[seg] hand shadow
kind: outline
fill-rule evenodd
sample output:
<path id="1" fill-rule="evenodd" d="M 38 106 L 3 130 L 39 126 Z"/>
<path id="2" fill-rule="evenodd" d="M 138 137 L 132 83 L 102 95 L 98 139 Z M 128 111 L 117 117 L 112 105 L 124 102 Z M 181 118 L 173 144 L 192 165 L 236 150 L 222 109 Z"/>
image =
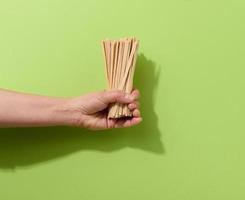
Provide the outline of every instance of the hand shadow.
<path id="1" fill-rule="evenodd" d="M 157 154 L 163 154 L 165 151 L 161 139 L 161 134 L 159 129 L 157 116 L 154 110 L 154 96 L 156 91 L 160 73 L 156 70 L 156 66 L 152 61 L 147 59 L 143 54 L 140 54 L 137 60 L 136 73 L 135 72 L 134 84 L 141 92 L 141 96 L 140 100 L 141 104 L 141 112 L 144 119 L 140 125 L 130 128 L 124 129 L 116 129 L 96 132 L 78 128 L 62 127 L 34 128 L 22 128 L 0 129 L 0 169 L 12 169 L 16 167 L 26 167 L 45 162 L 65 156 L 78 151 L 96 151 L 109 152 L 119 150 L 127 147 L 135 149 L 139 149 Z"/>

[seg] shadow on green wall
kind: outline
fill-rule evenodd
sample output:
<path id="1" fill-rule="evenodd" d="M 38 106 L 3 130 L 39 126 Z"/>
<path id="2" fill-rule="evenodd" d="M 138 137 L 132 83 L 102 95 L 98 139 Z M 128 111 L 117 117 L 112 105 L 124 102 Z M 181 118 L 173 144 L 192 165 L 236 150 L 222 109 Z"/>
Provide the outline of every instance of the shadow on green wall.
<path id="1" fill-rule="evenodd" d="M 138 126 L 126 129 L 118 129 L 95 132 L 83 129 L 66 127 L 36 128 L 26 128 L 4 129 L 0 129 L 0 169 L 10 169 L 20 166 L 28 166 L 48 161 L 62 157 L 74 152 L 81 151 L 95 151 L 110 152 L 129 147 L 129 148 L 138 149 L 157 154 L 164 154 L 165 150 L 160 138 L 161 134 L 159 129 L 157 116 L 154 110 L 154 98 L 157 88 L 160 72 L 152 61 L 147 59 L 142 53 L 138 56 L 134 84 L 141 92 L 141 110 L 143 118 L 143 122 Z"/>

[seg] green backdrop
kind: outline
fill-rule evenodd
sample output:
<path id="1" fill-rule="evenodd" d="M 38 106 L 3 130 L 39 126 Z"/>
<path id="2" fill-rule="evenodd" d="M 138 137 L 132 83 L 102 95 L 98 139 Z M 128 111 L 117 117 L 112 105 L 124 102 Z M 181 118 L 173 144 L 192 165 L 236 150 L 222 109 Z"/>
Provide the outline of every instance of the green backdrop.
<path id="1" fill-rule="evenodd" d="M 100 41 L 105 38 L 117 38 L 127 36 L 136 36 L 140 41 L 140 46 L 134 85 L 141 90 L 141 110 L 143 117 L 143 123 L 136 127 L 120 130 L 93 132 L 82 129 L 65 127 L 43 128 L 0 129 L 0 200 L 41 200 L 45 199 L 60 200 L 66 199 L 111 200 L 146 200 L 153 199 L 176 200 L 245 200 L 245 160 L 244 156 L 245 148 L 244 142 L 245 138 L 245 97 L 244 93 L 245 85 L 245 48 L 245 1 L 241 0 L 230 1 L 226 0 L 157 0 L 145 1 L 135 0 L 105 1 L 85 0 L 81 1 L 75 0 L 64 1 L 52 0 L 0 1 L 0 87 L 26 92 L 55 96 L 75 96 L 85 93 L 104 89 L 106 85 L 103 59 Z"/>

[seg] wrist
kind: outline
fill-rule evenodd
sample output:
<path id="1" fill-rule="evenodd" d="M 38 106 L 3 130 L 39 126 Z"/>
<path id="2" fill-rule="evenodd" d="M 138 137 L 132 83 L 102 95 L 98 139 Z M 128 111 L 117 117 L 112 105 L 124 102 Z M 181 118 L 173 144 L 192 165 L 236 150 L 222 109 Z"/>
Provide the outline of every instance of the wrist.
<path id="1" fill-rule="evenodd" d="M 73 108 L 70 104 L 70 102 L 73 100 L 68 98 L 69 99 L 61 99 L 57 102 L 51 108 L 51 115 L 54 120 L 55 124 L 61 126 L 81 126 L 82 122 L 81 112 L 79 112 L 79 110 Z"/>

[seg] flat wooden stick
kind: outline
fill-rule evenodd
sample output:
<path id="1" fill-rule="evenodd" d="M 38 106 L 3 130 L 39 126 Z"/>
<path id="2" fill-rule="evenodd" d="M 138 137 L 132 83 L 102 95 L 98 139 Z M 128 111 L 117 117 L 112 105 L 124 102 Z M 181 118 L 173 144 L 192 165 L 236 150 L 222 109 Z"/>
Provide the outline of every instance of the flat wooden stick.
<path id="1" fill-rule="evenodd" d="M 102 41 L 103 53 L 104 56 L 102 57 L 104 57 L 105 67 L 107 82 L 108 84 L 109 82 L 109 76 L 108 69 L 109 69 L 107 57 L 107 53 L 108 53 L 106 49 L 106 45 L 105 41 Z"/>
<path id="2" fill-rule="evenodd" d="M 133 37 L 131 38 L 124 38 L 117 40 L 107 40 L 107 39 L 102 42 L 102 46 L 104 53 L 104 59 L 106 70 L 106 74 L 108 85 L 108 89 L 118 89 L 123 91 L 127 93 L 131 93 L 133 88 L 133 80 L 135 69 L 135 65 L 137 57 L 138 41 Z M 132 116 L 131 112 L 126 104 L 122 105 L 122 104 L 115 103 L 109 106 L 108 118 L 119 118 L 123 117 Z"/>

